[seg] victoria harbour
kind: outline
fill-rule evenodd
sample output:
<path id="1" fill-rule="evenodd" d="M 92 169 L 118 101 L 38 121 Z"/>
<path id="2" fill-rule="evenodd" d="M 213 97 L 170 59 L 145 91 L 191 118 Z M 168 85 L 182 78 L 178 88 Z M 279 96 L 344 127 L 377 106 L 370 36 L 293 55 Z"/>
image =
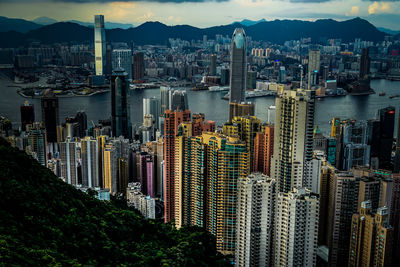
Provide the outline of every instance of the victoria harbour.
<path id="1" fill-rule="evenodd" d="M 315 123 L 323 133 L 329 133 L 330 129 L 330 120 L 334 117 L 345 119 L 366 120 L 375 117 L 378 109 L 389 106 L 400 107 L 400 98 L 388 98 L 392 95 L 400 94 L 400 82 L 381 79 L 371 81 L 371 86 L 376 92 L 375 94 L 363 96 L 354 96 L 350 95 L 344 96 L 324 98 L 316 101 L 316 108 Z M 70 97 L 60 98 L 60 118 L 63 118 L 74 115 L 75 110 L 80 110 L 85 111 L 88 117 L 89 126 L 92 120 L 95 124 L 100 120 L 108 119 L 110 112 L 110 93 L 106 93 L 92 96 L 78 97 Z M 178 88 L 187 90 L 189 106 L 192 113 L 205 113 L 207 119 L 215 121 L 217 125 L 223 125 L 228 119 L 229 105 L 228 101 L 221 99 L 226 92 L 192 91 L 188 88 Z M 0 114 L 6 114 L 15 126 L 20 124 L 19 106 L 26 100 L 30 101 L 34 106 L 37 119 L 41 120 L 40 103 L 40 98 L 26 99 L 19 95 L 15 87 L 8 87 L 13 84 L 3 76 L 0 82 L 0 89 L 3 95 L 0 100 Z M 131 90 L 130 97 L 132 125 L 140 125 L 143 119 L 142 102 L 143 98 L 155 97 L 160 98 L 160 89 L 146 89 L 144 90 Z M 255 115 L 263 121 L 266 121 L 268 107 L 274 105 L 275 97 L 271 96 L 252 99 L 251 101 L 255 103 Z M 379 92 L 385 92 L 386 96 L 379 96 Z"/>

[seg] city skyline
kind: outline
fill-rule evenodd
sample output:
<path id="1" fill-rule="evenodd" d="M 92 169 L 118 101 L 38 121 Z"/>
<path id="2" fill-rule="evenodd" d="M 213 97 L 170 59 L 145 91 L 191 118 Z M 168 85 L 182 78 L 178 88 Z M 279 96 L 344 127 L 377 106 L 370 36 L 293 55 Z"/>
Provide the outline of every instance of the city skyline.
<path id="1" fill-rule="evenodd" d="M 15 1 L 1 0 L 0 4 L 1 8 L 0 15 L 10 17 L 32 20 L 39 17 L 45 16 L 58 21 L 78 20 L 90 23 L 94 14 L 104 14 L 107 21 L 119 23 L 128 23 L 137 26 L 147 21 L 159 21 L 168 25 L 178 25 L 187 24 L 199 27 L 204 27 L 228 24 L 246 19 L 256 21 L 261 20 L 290 19 L 309 20 L 326 19 L 345 20 L 360 17 L 369 21 L 376 26 L 399 31 L 400 1 L 379 1 L 357 0 L 344 1 L 328 0 L 293 0 L 289 1 L 269 0 L 254 1 L 246 0 L 232 0 L 228 1 L 222 0 L 213 1 L 193 0 L 163 0 L 125 1 L 83 0 L 59 0 L 55 1 L 45 0 L 32 1 L 22 0 Z M 204 13 L 208 16 L 208 20 L 204 20 Z"/>
<path id="2" fill-rule="evenodd" d="M 136 265 L 136 258 L 143 258 L 142 266 L 173 265 L 234 266 L 357 266 L 361 260 L 370 266 L 390 266 L 399 259 L 400 229 L 400 115 L 400 37 L 380 32 L 366 20 L 356 19 L 338 23 L 333 21 L 267 23 L 250 27 L 235 25 L 212 28 L 206 31 L 183 26 L 167 27 L 155 23 L 160 29 L 104 30 L 108 18 L 102 13 L 92 16 L 93 29 L 69 23 L 51 25 L 38 30 L 45 38 L 35 38 L 35 30 L 26 33 L 11 31 L 2 33 L 3 40 L 24 38 L 23 43 L 2 41 L 0 51 L 0 151 L 7 151 L 10 145 L 15 148 L 13 153 L 0 152 L 0 164 L 5 170 L 0 186 L 5 201 L 16 203 L 20 211 L 6 210 L 6 234 L 0 241 L 18 240 L 15 245 L 2 249 L 17 263 L 33 256 L 31 244 L 37 244 L 36 250 L 51 245 L 52 263 L 67 263 L 70 256 L 81 265 Z M 38 166 L 42 171 L 22 171 L 32 193 L 24 195 L 33 200 L 30 205 L 23 204 L 16 165 Z M 180 235 L 176 249 L 164 238 L 156 238 L 163 230 Z M 279 32 L 283 39 L 262 40 Z M 65 199 L 48 193 L 47 184 Z M 55 31 L 62 39 L 46 40 Z M 97 251 L 84 257 L 76 251 Z M 44 222 L 42 212 L 48 210 L 50 219 Z M 127 35 L 142 37 L 142 41 L 127 39 Z M 198 230 L 207 236 L 196 242 Z M 30 211 L 31 205 L 43 205 L 35 212 Z M 62 1 L 82 5 L 85 0 Z M 171 249 L 157 250 L 160 242 Z M 25 242 L 31 235 L 40 242 Z M 78 227 L 83 230 L 78 235 L 70 234 Z M 154 241 L 146 246 L 135 246 L 148 240 Z M 30 156 L 15 155 L 17 149 Z M 140 231 L 139 225 L 145 229 L 152 228 L 148 233 Z M 192 236 L 192 240 L 185 242 L 184 235 Z M 289 0 L 292 4 L 305 0 Z M 84 192 L 86 201 L 79 201 Z M 108 208 L 100 207 L 106 201 Z"/>

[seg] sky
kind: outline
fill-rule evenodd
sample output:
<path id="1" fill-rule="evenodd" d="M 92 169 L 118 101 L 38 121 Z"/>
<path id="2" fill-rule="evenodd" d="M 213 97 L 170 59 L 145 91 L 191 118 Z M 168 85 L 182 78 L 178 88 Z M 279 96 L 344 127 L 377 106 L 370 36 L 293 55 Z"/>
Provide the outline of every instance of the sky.
<path id="1" fill-rule="evenodd" d="M 313 20 L 324 18 L 343 20 L 359 17 L 366 19 L 378 27 L 383 27 L 400 31 L 400 0 L 382 1 L 358 0 L 210 0 L 140 0 L 136 1 L 90 0 L 0 0 L 0 16 L 26 19 L 31 20 L 41 16 L 49 17 L 59 21 L 68 20 L 92 21 L 95 14 L 104 14 L 107 21 L 123 23 L 130 23 L 136 26 L 148 21 L 159 21 L 168 25 L 186 24 L 199 27 L 206 27 L 227 24 L 245 19 L 255 20 L 264 19 L 268 20 L 281 19 L 290 19 Z"/>

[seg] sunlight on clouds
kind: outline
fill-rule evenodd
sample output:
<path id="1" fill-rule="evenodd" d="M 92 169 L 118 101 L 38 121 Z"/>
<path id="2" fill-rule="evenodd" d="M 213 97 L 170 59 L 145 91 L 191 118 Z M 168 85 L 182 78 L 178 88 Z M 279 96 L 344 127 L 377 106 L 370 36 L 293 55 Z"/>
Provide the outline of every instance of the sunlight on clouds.
<path id="1" fill-rule="evenodd" d="M 370 14 L 381 13 L 389 11 L 391 8 L 391 7 L 390 3 L 386 2 L 379 3 L 375 1 L 375 2 L 370 5 L 369 5 L 368 9 L 368 13 Z"/>
<path id="2" fill-rule="evenodd" d="M 271 1 L 263 0 L 235 0 L 231 1 L 245 7 L 262 7 L 269 6 L 271 3 Z"/>
<path id="3" fill-rule="evenodd" d="M 359 11 L 359 7 L 357 6 L 353 6 L 351 9 L 350 14 L 353 15 L 358 15 Z"/>

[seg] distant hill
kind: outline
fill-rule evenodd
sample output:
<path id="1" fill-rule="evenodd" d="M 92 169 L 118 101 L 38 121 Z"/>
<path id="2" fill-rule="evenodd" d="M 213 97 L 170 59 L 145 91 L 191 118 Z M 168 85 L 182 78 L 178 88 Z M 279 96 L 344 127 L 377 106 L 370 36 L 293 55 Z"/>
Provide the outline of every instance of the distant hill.
<path id="1" fill-rule="evenodd" d="M 382 41 L 387 34 L 380 31 L 367 21 L 360 18 L 357 18 L 345 21 L 337 21 L 329 19 L 323 20 L 318 20 L 314 22 L 297 20 L 283 20 L 265 21 L 249 26 L 245 26 L 239 23 L 212 27 L 203 29 L 187 25 L 168 26 L 159 22 L 147 22 L 135 28 L 123 29 L 106 29 L 106 35 L 107 41 L 124 42 L 134 42 L 138 44 L 168 44 L 168 38 L 180 38 L 184 40 L 201 39 L 204 34 L 213 39 L 217 33 L 219 34 L 231 36 L 236 27 L 243 27 L 247 35 L 252 37 L 254 40 L 269 41 L 275 43 L 282 43 L 288 40 L 296 40 L 306 37 L 311 37 L 313 41 L 332 38 L 339 38 L 346 42 L 352 41 L 356 38 L 371 41 Z M 59 23 L 51 24 L 18 36 L 14 33 L 0 33 L 0 46 L 5 47 L 12 45 L 24 45 L 28 43 L 32 40 L 40 41 L 44 43 L 67 42 L 93 42 L 93 28 L 82 26 L 75 23 L 65 22 Z M 16 40 L 10 40 L 13 36 Z"/>
<path id="2" fill-rule="evenodd" d="M 177 230 L 171 225 L 152 220 L 146 220 L 136 212 L 126 207 L 126 202 L 119 200 L 104 202 L 78 190 L 62 181 L 48 169 L 42 166 L 26 154 L 11 147 L 4 139 L 0 138 L 0 247 L 1 266 L 227 266 L 227 261 L 215 249 L 215 238 L 200 228 L 186 227 Z"/>
<path id="3" fill-rule="evenodd" d="M 106 21 L 105 24 L 105 28 L 108 29 L 115 29 L 119 28 L 122 29 L 126 29 L 133 28 L 134 26 L 133 24 L 121 23 L 110 22 Z M 92 27 L 92 28 L 94 27 L 93 22 L 85 22 L 74 20 L 69 20 L 68 22 L 76 23 L 83 26 Z"/>
<path id="4" fill-rule="evenodd" d="M 14 31 L 24 33 L 28 32 L 28 31 L 40 28 L 42 25 L 29 21 L 21 19 L 9 18 L 1 16 L 0 17 L 0 32 L 5 32 Z"/>
<path id="5" fill-rule="evenodd" d="M 378 27 L 376 28 L 382 32 L 392 35 L 395 35 L 400 34 L 400 31 L 397 31 L 381 27 Z"/>
<path id="6" fill-rule="evenodd" d="M 241 20 L 243 21 L 237 22 L 238 23 L 245 26 L 251 26 L 257 24 L 261 22 L 265 22 L 266 21 L 265 19 L 261 19 L 257 21 L 250 20 L 246 19 Z"/>
<path id="7" fill-rule="evenodd" d="M 35 19 L 31 21 L 34 22 L 38 24 L 44 25 L 48 25 L 53 24 L 58 22 L 57 20 L 47 17 L 43 16 L 41 17 L 35 18 Z"/>

